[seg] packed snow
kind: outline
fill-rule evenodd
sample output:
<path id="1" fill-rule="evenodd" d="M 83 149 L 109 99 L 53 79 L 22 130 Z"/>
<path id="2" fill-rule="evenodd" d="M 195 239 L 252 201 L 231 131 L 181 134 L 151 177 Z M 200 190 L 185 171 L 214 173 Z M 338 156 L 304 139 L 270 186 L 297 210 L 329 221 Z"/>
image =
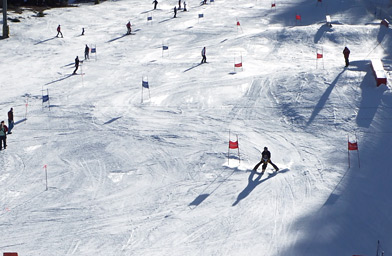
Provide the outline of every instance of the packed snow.
<path id="1" fill-rule="evenodd" d="M 392 176 L 390 162 L 392 147 L 392 96 L 390 84 L 377 86 L 370 60 L 381 59 L 388 79 L 392 69 L 392 30 L 379 23 L 390 14 L 390 3 L 385 0 L 256 0 L 251 1 L 217 0 L 202 5 L 197 1 L 187 1 L 187 11 L 178 10 L 176 19 L 172 10 L 178 1 L 161 0 L 154 11 L 151 1 L 122 0 L 44 10 L 44 18 L 28 8 L 19 13 L 8 11 L 8 17 L 20 19 L 19 23 L 8 21 L 10 37 L 0 41 L 0 117 L 8 126 L 7 113 L 13 107 L 16 125 L 7 139 L 8 149 L 0 151 L 0 252 L 18 252 L 20 256 L 35 255 L 231 255 L 294 256 L 375 255 L 377 249 L 392 256 Z M 263 176 L 253 171 L 265 146 L 271 151 L 273 162 L 281 169 L 275 174 L 270 164 Z M 351 50 L 350 64 L 346 69 L 342 52 L 345 45 Z M 82 62 L 76 75 L 72 75 L 76 55 Z M 358 143 L 359 151 L 348 151 L 348 140 Z M 86 45 L 97 50 L 84 60 L 84 49 Z M 206 47 L 207 63 L 200 65 L 202 47 Z M 239 149 L 228 149 L 229 140 L 236 141 L 238 136 Z M 126 24 L 130 20 L 133 34 L 126 36 Z M 64 37 L 56 37 L 59 23 Z M 332 27 L 326 25 L 326 15 L 330 15 Z M 50 101 L 43 102 L 42 97 L 47 95 Z M 148 82 L 148 88 L 142 86 L 142 81 Z"/>

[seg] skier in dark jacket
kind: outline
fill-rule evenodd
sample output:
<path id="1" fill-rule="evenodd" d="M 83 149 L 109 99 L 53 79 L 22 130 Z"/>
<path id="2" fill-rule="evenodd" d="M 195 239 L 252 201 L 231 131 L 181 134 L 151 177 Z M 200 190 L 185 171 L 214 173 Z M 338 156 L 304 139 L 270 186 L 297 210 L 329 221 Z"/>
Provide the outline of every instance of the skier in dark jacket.
<path id="1" fill-rule="evenodd" d="M 131 25 L 130 21 L 126 24 L 127 30 L 127 35 L 131 34 Z"/>
<path id="2" fill-rule="evenodd" d="M 277 173 L 279 170 L 279 169 L 271 160 L 271 154 L 267 147 L 264 147 L 264 151 L 262 152 L 262 156 L 261 160 L 253 169 L 254 171 L 258 171 L 257 170 L 262 163 L 262 174 L 265 171 L 268 164 L 269 163 L 273 166 Z"/>
<path id="3" fill-rule="evenodd" d="M 2 150 L 2 146 L 5 150 L 7 146 L 6 140 L 8 128 L 5 124 L 4 121 L 1 121 L 0 126 L 0 150 Z"/>
<path id="4" fill-rule="evenodd" d="M 174 17 L 172 18 L 176 18 L 177 13 L 177 9 L 175 5 L 174 10 Z"/>
<path id="5" fill-rule="evenodd" d="M 13 108 L 10 108 L 10 111 L 8 113 L 8 134 L 12 134 L 11 130 L 13 129 L 14 125 L 14 119 Z"/>
<path id="6" fill-rule="evenodd" d="M 76 56 L 75 61 L 75 69 L 73 73 L 74 74 L 76 74 L 76 70 L 77 72 L 79 65 L 79 61 L 80 63 L 78 56 Z"/>
<path id="7" fill-rule="evenodd" d="M 89 53 L 90 49 L 86 43 L 85 50 L 85 60 L 88 59 L 89 59 Z"/>
<path id="8" fill-rule="evenodd" d="M 152 2 L 154 5 L 154 11 L 157 7 L 158 1 L 156 0 L 155 0 Z"/>
<path id="9" fill-rule="evenodd" d="M 56 37 L 60 36 L 58 35 L 61 34 L 62 39 L 63 37 L 63 35 L 61 31 L 61 27 L 59 24 L 57 28 L 57 33 Z"/>
<path id="10" fill-rule="evenodd" d="M 202 59 L 201 63 L 206 63 L 206 47 L 203 47 L 202 52 L 201 50 Z"/>
<path id="11" fill-rule="evenodd" d="M 345 61 L 346 66 L 344 67 L 348 67 L 349 65 L 349 59 L 350 51 L 346 46 L 343 51 L 344 56 L 345 60 Z"/>

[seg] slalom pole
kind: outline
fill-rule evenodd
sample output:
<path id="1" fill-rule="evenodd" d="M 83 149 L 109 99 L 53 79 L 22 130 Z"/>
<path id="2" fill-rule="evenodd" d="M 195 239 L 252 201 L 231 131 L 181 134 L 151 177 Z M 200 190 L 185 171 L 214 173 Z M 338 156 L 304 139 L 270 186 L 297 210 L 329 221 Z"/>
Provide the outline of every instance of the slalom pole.
<path id="1" fill-rule="evenodd" d="M 49 107 L 48 105 L 49 108 L 49 112 L 50 110 L 50 100 L 48 88 L 47 89 L 48 101 Z"/>
<path id="2" fill-rule="evenodd" d="M 228 156 L 227 154 L 228 158 L 228 166 L 229 164 L 229 160 L 230 146 L 230 129 L 229 132 L 229 139 L 228 152 Z"/>
<path id="3" fill-rule="evenodd" d="M 357 149 L 358 163 L 360 169 L 360 164 L 359 149 L 358 140 L 356 134 L 355 135 L 357 145 Z"/>
<path id="4" fill-rule="evenodd" d="M 42 98 L 42 110 L 43 108 L 43 103 L 44 105 L 43 98 L 43 85 L 41 91 L 42 96 L 41 100 Z"/>
<path id="5" fill-rule="evenodd" d="M 141 103 L 143 103 L 143 76 L 142 78 L 142 85 L 141 98 Z"/>
<path id="6" fill-rule="evenodd" d="M 47 170 L 47 166 L 45 163 L 44 167 L 45 171 L 46 185 L 46 192 L 48 189 L 48 181 Z"/>
<path id="7" fill-rule="evenodd" d="M 237 139 L 237 143 L 238 147 L 237 146 L 238 150 L 239 163 L 240 165 L 240 155 L 239 146 L 239 142 L 238 135 L 236 135 Z"/>
<path id="8" fill-rule="evenodd" d="M 25 118 L 27 121 L 27 114 L 28 102 L 28 98 L 27 96 L 25 107 L 26 105 Z"/>
<path id="9" fill-rule="evenodd" d="M 349 134 L 348 136 L 347 144 L 348 158 L 348 163 L 350 169 L 350 155 L 348 146 L 349 144 Z"/>
<path id="10" fill-rule="evenodd" d="M 84 85 L 83 72 L 82 68 L 83 66 L 83 61 L 81 65 L 80 64 L 81 70 L 82 83 L 82 87 Z"/>

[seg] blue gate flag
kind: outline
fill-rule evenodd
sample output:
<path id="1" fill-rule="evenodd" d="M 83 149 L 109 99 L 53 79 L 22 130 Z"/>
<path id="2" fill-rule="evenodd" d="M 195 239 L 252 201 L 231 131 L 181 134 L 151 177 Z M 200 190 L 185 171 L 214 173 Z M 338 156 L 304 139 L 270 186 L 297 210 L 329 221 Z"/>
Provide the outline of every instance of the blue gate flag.
<path id="1" fill-rule="evenodd" d="M 150 16 L 146 18 L 148 19 L 146 20 L 151 21 L 152 20 L 152 16 Z"/>
<path id="2" fill-rule="evenodd" d="M 204 14 L 198 14 L 200 15 L 197 17 L 202 18 L 204 17 Z"/>
<path id="3" fill-rule="evenodd" d="M 49 101 L 49 95 L 43 95 L 42 98 L 43 102 L 45 102 Z"/>
<path id="4" fill-rule="evenodd" d="M 148 81 L 142 81 L 142 86 L 145 88 L 149 88 L 149 86 Z"/>
<path id="5" fill-rule="evenodd" d="M 96 48 L 91 48 L 91 53 L 96 53 Z"/>
<path id="6" fill-rule="evenodd" d="M 168 50 L 169 48 L 170 47 L 164 45 L 162 46 L 163 50 Z"/>

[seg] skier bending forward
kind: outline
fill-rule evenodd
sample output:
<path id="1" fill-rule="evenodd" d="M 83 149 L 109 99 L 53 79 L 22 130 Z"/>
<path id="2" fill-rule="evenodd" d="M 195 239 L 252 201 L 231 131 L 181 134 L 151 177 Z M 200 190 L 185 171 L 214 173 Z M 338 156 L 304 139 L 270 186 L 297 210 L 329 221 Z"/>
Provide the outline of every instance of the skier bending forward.
<path id="1" fill-rule="evenodd" d="M 258 171 L 257 170 L 262 163 L 262 174 L 265 171 L 268 164 L 269 163 L 273 166 L 277 173 L 279 170 L 279 169 L 271 160 L 271 154 L 267 147 L 264 147 L 264 151 L 262 152 L 262 156 L 261 160 L 253 169 L 254 171 Z"/>

